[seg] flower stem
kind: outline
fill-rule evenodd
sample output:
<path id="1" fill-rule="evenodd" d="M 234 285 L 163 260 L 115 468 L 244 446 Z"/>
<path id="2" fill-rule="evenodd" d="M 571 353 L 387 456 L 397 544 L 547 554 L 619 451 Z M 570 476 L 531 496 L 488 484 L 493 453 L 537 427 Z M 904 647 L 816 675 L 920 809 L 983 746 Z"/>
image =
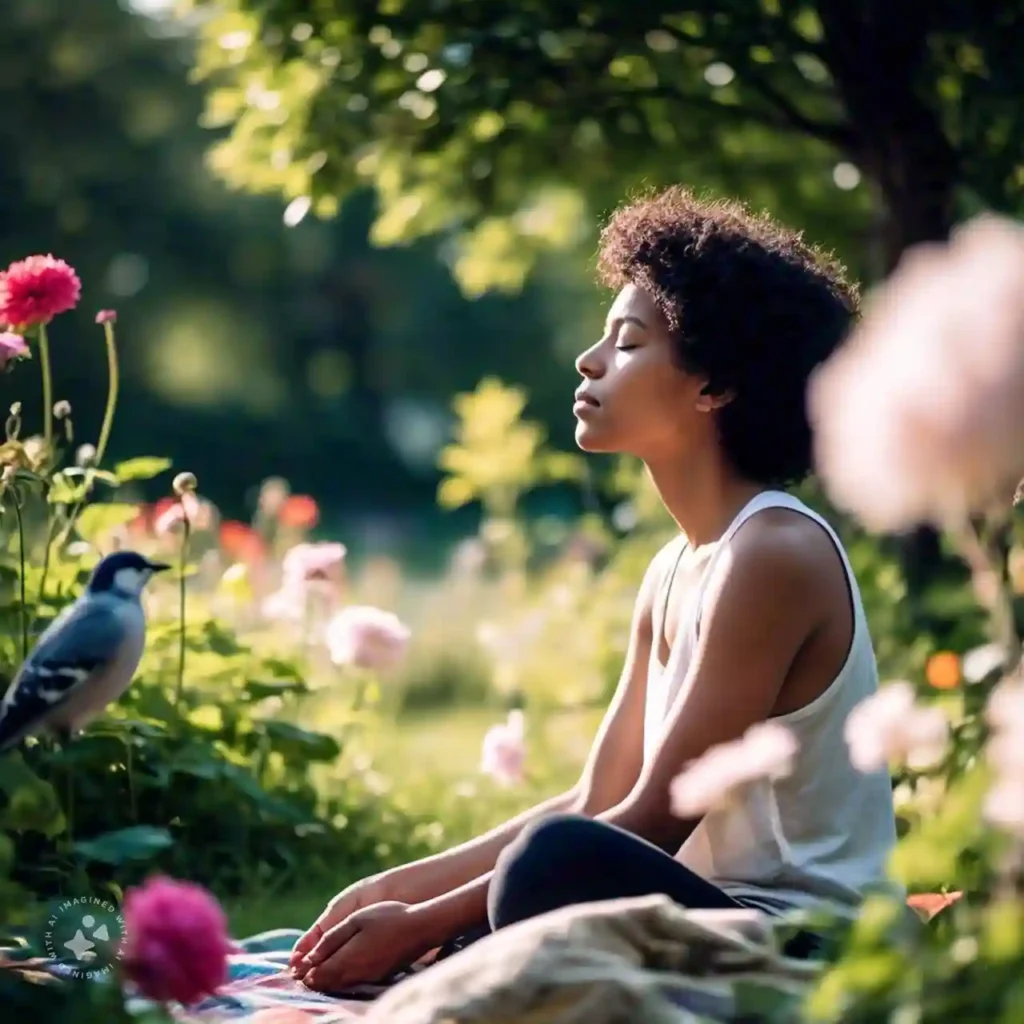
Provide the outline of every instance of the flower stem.
<path id="1" fill-rule="evenodd" d="M 103 324 L 105 336 L 108 364 L 108 393 L 106 407 L 96 451 L 95 464 L 97 468 L 101 466 L 111 431 L 119 390 L 119 377 L 118 362 L 113 323 L 109 321 Z"/>
<path id="2" fill-rule="evenodd" d="M 28 612 L 26 588 L 26 578 L 25 539 L 20 497 L 16 490 L 12 490 L 14 507 L 17 523 L 19 542 L 19 567 L 20 601 L 21 606 L 20 617 L 21 623 L 22 659 L 23 663 L 28 657 Z"/>
<path id="3" fill-rule="evenodd" d="M 52 454 L 50 450 L 53 440 L 53 392 L 47 330 L 45 324 L 40 324 L 39 329 L 40 364 L 42 380 L 43 401 L 44 409 L 44 437 L 48 458 Z"/>
<path id="4" fill-rule="evenodd" d="M 186 572 L 191 526 L 187 512 L 182 504 L 183 528 L 180 563 L 179 600 L 180 634 L 179 643 L 179 660 L 177 686 L 175 698 L 175 708 L 179 713 L 183 696 L 185 671 L 186 644 Z"/>

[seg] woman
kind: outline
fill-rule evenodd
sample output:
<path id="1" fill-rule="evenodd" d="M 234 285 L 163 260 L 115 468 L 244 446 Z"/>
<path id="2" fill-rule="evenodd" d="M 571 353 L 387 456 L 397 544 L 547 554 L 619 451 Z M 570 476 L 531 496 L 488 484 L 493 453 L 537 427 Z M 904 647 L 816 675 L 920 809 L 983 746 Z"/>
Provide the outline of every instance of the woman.
<path id="1" fill-rule="evenodd" d="M 817 255 L 797 234 L 732 202 L 704 203 L 678 187 L 620 209 L 603 232 L 599 268 L 604 282 L 617 290 L 602 337 L 576 361 L 583 382 L 575 394 L 576 442 L 587 452 L 626 452 L 641 459 L 681 533 L 654 558 L 639 591 L 622 678 L 577 786 L 454 850 L 361 881 L 338 895 L 298 943 L 291 959 L 294 973 L 315 989 L 332 991 L 381 977 L 456 936 L 487 926 L 497 928 L 569 904 L 662 892 L 688 908 L 752 906 L 774 913 L 818 905 L 856 907 L 867 889 L 881 881 L 896 831 L 887 775 L 862 775 L 850 765 L 842 730 L 848 712 L 878 688 L 876 664 L 856 581 L 838 538 L 824 520 L 782 489 L 804 479 L 812 467 L 812 437 L 804 407 L 809 374 L 841 343 L 857 304 L 838 267 Z M 769 718 L 787 725 L 800 744 L 792 775 L 751 785 L 727 809 L 682 821 L 670 809 L 669 784 L 685 764 Z"/>

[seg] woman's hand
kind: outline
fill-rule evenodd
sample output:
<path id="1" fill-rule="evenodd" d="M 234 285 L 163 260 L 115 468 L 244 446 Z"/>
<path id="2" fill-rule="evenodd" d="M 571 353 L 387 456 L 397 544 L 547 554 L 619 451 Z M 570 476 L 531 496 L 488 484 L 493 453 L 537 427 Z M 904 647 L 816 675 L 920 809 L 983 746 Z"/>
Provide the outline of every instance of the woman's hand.
<path id="1" fill-rule="evenodd" d="M 328 930 L 305 957 L 310 967 L 300 976 L 305 986 L 321 992 L 339 992 L 358 984 L 382 981 L 397 970 L 407 966 L 429 951 L 433 944 L 423 936 L 408 904 L 395 901 L 380 902 L 356 911 Z"/>
<path id="2" fill-rule="evenodd" d="M 303 978 L 310 965 L 305 959 L 330 930 L 358 911 L 389 899 L 381 876 L 373 876 L 354 883 L 331 899 L 324 910 L 296 943 L 289 960 L 289 967 L 297 978 Z"/>

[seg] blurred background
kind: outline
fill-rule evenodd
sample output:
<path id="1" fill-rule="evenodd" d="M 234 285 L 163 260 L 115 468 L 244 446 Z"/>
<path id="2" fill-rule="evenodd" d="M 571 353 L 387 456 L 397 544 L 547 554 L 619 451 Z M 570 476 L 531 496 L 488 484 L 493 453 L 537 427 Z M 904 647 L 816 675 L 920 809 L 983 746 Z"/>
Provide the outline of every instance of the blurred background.
<path id="1" fill-rule="evenodd" d="M 746 194 L 791 218 L 867 275 L 877 263 L 873 207 L 860 171 L 840 153 L 794 134 L 712 119 L 656 147 L 642 130 L 608 139 L 615 157 L 591 191 L 573 178 L 594 142 L 563 140 L 564 124 L 548 126 L 546 182 L 527 161 L 502 173 L 496 204 L 498 215 L 541 198 L 555 244 L 537 251 L 532 275 L 509 265 L 507 241 L 476 240 L 471 281 L 457 279 L 458 191 L 479 191 L 489 179 L 476 175 L 434 198 L 435 231 L 406 225 L 390 247 L 370 243 L 375 222 L 402 204 L 402 196 L 377 197 L 372 180 L 347 180 L 332 191 L 343 200 L 335 216 L 322 220 L 303 209 L 302 182 L 258 196 L 228 185 L 256 186 L 268 163 L 288 173 L 329 129 L 308 118 L 303 96 L 286 91 L 253 108 L 284 124 L 309 124 L 309 137 L 280 159 L 238 142 L 211 162 L 209 152 L 231 135 L 229 87 L 194 81 L 199 53 L 214 48 L 239 90 L 272 73 L 240 67 L 240 37 L 218 5 L 199 5 L 179 18 L 168 0 L 7 0 L 0 14 L 5 43 L 0 180 L 4 262 L 33 251 L 53 252 L 78 268 L 85 282 L 82 308 L 56 332 L 55 394 L 73 398 L 78 423 L 93 430 L 103 414 L 106 366 L 90 319 L 97 308 L 118 308 L 124 387 L 110 450 L 115 457 L 155 451 L 196 472 L 208 497 L 233 518 L 253 509 L 255 480 L 285 474 L 297 490 L 317 494 L 327 526 L 344 532 L 353 552 L 403 544 L 408 558 L 436 566 L 436 550 L 474 522 L 435 512 L 436 456 L 451 431 L 450 398 L 488 374 L 526 386 L 530 410 L 560 447 L 571 447 L 572 357 L 595 336 L 605 298 L 592 288 L 590 261 L 597 216 L 635 185 L 674 180 Z M 356 98 L 369 85 L 339 74 L 320 105 L 353 108 L 350 119 L 364 118 Z M 332 189 L 364 140 L 335 139 L 319 190 Z M 719 61 L 703 70 L 706 97 L 729 88 L 730 69 Z M 575 511 L 572 495 L 548 494 L 540 507 L 563 515 Z M 374 4 L 339 5 L 339 19 L 349 6 L 358 22 L 373 12 Z M 384 90 L 368 101 L 386 111 L 390 100 Z M 31 393 L 21 396 L 29 416 L 38 415 Z M 410 138 L 408 126 L 394 124 L 395 139 Z M 406 59 L 414 81 L 419 62 Z M 457 122 L 472 115 L 452 108 Z M 370 123 L 352 129 L 373 135 Z"/>

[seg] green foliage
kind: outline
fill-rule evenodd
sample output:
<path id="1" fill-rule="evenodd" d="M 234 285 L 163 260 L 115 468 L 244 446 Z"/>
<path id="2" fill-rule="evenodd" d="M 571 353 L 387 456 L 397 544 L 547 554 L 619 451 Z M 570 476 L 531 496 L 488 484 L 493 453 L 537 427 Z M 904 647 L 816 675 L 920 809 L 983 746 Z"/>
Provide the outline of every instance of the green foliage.
<path id="1" fill-rule="evenodd" d="M 332 0 L 268 5 L 255 0 L 189 0 L 185 8 L 202 12 L 196 74 L 208 83 L 206 123 L 230 131 L 212 150 L 211 165 L 230 184 L 256 191 L 275 191 L 326 216 L 354 189 L 372 183 L 382 202 L 373 237 L 383 245 L 448 231 L 457 236 L 455 268 L 464 289 L 475 295 L 488 286 L 517 289 L 539 254 L 587 239 L 583 212 L 600 213 L 638 186 L 679 181 L 741 195 L 800 225 L 869 271 L 868 257 L 849 242 L 867 231 L 867 190 L 837 195 L 829 179 L 838 158 L 852 161 L 877 186 L 890 222 L 882 237 L 888 263 L 906 244 L 946 232 L 955 193 L 960 188 L 1001 209 L 1021 200 L 1020 68 L 1015 58 L 1024 12 L 1018 2 L 978 8 L 965 0 L 923 8 L 908 18 L 899 6 L 863 2 L 623 4 L 613 2 L 453 3 Z M 900 137 L 894 138 L 886 112 L 899 110 Z"/>

